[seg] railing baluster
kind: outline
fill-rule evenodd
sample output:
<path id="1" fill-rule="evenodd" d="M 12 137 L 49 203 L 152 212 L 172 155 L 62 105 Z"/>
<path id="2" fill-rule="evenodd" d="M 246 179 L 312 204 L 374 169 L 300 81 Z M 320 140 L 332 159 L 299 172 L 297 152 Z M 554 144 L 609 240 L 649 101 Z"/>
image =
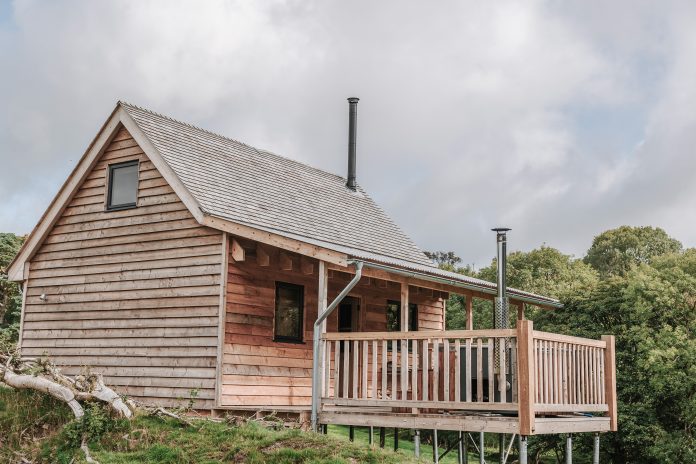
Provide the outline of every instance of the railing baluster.
<path id="1" fill-rule="evenodd" d="M 472 402 L 472 360 L 471 351 L 472 339 L 466 339 L 465 344 L 465 402 Z M 458 400 L 459 400 L 460 396 L 457 396 Z"/>
<path id="2" fill-rule="evenodd" d="M 432 391 L 433 401 L 439 401 L 438 396 L 439 398 L 439 339 L 435 338 L 433 341 L 433 346 L 432 350 L 433 354 L 433 387 Z"/>
<path id="3" fill-rule="evenodd" d="M 352 377 L 350 381 L 352 385 L 352 398 L 357 399 L 358 397 L 359 373 L 359 341 L 355 340 L 353 341 L 352 352 L 353 357 L 352 364 Z"/>
<path id="4" fill-rule="evenodd" d="M 428 369 L 429 361 L 429 341 L 426 339 L 423 340 L 422 359 L 422 395 L 423 401 L 429 401 L 429 397 L 428 393 L 429 389 L 429 373 Z"/>
<path id="5" fill-rule="evenodd" d="M 450 401 L 450 358 L 449 343 L 449 339 L 445 338 L 443 341 L 443 401 Z"/>
<path id="6" fill-rule="evenodd" d="M 483 342 L 482 338 L 478 338 L 477 341 L 477 401 L 482 403 L 484 398 L 483 391 Z"/>
<path id="7" fill-rule="evenodd" d="M 418 399 L 418 386 L 417 388 L 418 380 L 418 344 L 416 340 L 412 340 L 412 350 L 411 381 L 411 397 L 414 402 Z"/>
<path id="8" fill-rule="evenodd" d="M 323 397 L 329 397 L 330 385 L 330 376 L 331 370 L 330 366 L 331 352 L 331 341 L 324 340 L 323 343 L 322 357 L 323 385 L 321 390 Z"/>
<path id="9" fill-rule="evenodd" d="M 362 357 L 361 390 L 362 398 L 365 399 L 368 397 L 368 345 L 368 341 L 364 340 L 362 345 Z"/>
<path id="10" fill-rule="evenodd" d="M 454 361 L 455 365 L 454 382 L 454 401 L 461 401 L 461 342 L 458 337 L 455 341 L 455 357 Z M 466 383 L 470 385 L 469 381 L 465 379 Z M 470 402 L 470 399 L 465 400 Z"/>
<path id="11" fill-rule="evenodd" d="M 392 399 L 397 401 L 398 397 L 398 393 L 397 370 L 398 365 L 397 360 L 397 340 L 393 340 L 391 344 L 391 356 L 392 360 L 391 373 L 392 386 L 391 384 Z"/>
<path id="12" fill-rule="evenodd" d="M 388 374 L 387 341 L 383 339 L 382 344 L 382 352 L 381 356 L 382 360 L 381 383 L 381 387 L 382 399 L 387 399 L 390 397 L 387 395 L 388 387 Z"/>
<path id="13" fill-rule="evenodd" d="M 339 376 L 340 368 L 340 351 L 341 341 L 334 341 L 334 383 L 333 381 L 334 396 L 335 400 L 339 398 L 339 390 L 340 380 Z"/>
<path id="14" fill-rule="evenodd" d="M 498 388 L 500 396 L 500 403 L 507 403 L 507 383 L 506 344 L 506 340 L 502 338 L 498 340 L 499 356 L 500 365 L 499 366 L 499 383 Z"/>
<path id="15" fill-rule="evenodd" d="M 517 374 L 518 370 L 517 355 L 517 340 L 518 339 L 514 338 L 510 340 L 511 349 L 510 354 L 510 373 L 512 382 L 512 402 L 515 403 L 518 401 L 518 384 L 517 386 L 518 379 Z M 530 382 L 532 382 L 534 378 L 529 378 Z"/>
<path id="16" fill-rule="evenodd" d="M 350 348 L 351 344 L 349 340 L 344 341 L 343 363 L 342 382 L 342 398 L 349 398 L 348 389 L 348 382 L 350 375 Z"/>
<path id="17" fill-rule="evenodd" d="M 371 396 L 373 399 L 377 399 L 378 379 L 378 347 L 377 340 L 373 340 L 372 343 L 372 389 Z"/>
<path id="18" fill-rule="evenodd" d="M 401 360 L 401 379 L 402 400 L 408 400 L 408 346 L 406 340 L 401 340 L 401 354 L 400 352 Z"/>
<path id="19" fill-rule="evenodd" d="M 494 373 L 494 342 L 493 338 L 488 338 L 488 392 L 489 396 L 488 398 L 488 402 L 495 402 Z"/>

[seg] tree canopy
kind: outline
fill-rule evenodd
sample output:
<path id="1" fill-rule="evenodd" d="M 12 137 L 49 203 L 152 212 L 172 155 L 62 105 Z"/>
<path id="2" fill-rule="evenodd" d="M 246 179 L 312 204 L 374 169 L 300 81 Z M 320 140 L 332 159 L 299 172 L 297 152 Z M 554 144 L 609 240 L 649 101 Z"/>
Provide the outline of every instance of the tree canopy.
<path id="1" fill-rule="evenodd" d="M 681 243 L 659 228 L 624 226 L 598 234 L 585 257 L 578 259 L 546 246 L 527 252 L 513 252 L 508 257 L 508 286 L 559 298 L 565 306 L 557 310 L 528 310 L 527 314 L 539 330 L 595 338 L 607 333 L 616 335 L 617 384 L 619 432 L 603 435 L 601 462 L 621 463 L 696 462 L 696 249 L 682 249 Z M 451 296 L 447 308 L 447 328 L 464 328 L 463 297 Z M 490 302 L 474 300 L 474 328 L 490 328 L 492 308 Z M 563 454 L 562 437 L 546 436 L 530 441 L 530 447 L 537 449 L 555 448 L 559 456 Z M 489 266 L 468 274 L 491 281 L 495 280 L 497 262 L 493 261 Z M 591 448 L 591 438 L 580 435 L 575 442 L 579 454 L 589 455 Z"/>
<path id="2" fill-rule="evenodd" d="M 666 254 L 678 252 L 682 249 L 682 244 L 677 240 L 670 237 L 662 228 L 621 226 L 604 232 L 595 237 L 591 246 L 585 258 L 585 262 L 589 264 L 602 275 L 622 275 L 629 271 L 632 267 L 643 263 L 650 264 L 653 258 Z"/>

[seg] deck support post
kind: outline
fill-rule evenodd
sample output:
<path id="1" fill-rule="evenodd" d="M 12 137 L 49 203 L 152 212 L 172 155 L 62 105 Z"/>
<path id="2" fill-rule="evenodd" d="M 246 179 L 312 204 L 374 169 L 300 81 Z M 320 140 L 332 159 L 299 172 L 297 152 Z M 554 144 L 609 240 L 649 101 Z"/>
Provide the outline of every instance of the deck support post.
<path id="1" fill-rule="evenodd" d="M 363 263 L 359 261 L 353 262 L 355 266 L 355 274 L 352 280 L 348 284 L 331 303 L 328 307 L 326 306 L 327 300 L 325 296 L 327 292 L 328 282 L 328 270 L 324 262 L 320 260 L 319 265 L 319 294 L 318 315 L 313 327 L 313 346 L 312 369 L 312 394 L 311 425 L 314 432 L 318 431 L 318 413 L 320 406 L 322 379 L 320 369 L 320 361 L 322 361 L 321 336 L 321 332 L 325 327 L 324 323 L 328 317 L 338 305 L 358 283 L 362 275 Z M 321 368 L 325 367 L 325 358 Z"/>
<path id="2" fill-rule="evenodd" d="M 572 464 L 572 434 L 568 434 L 566 438 L 565 455 L 565 463 L 568 464 Z"/>
<path id="3" fill-rule="evenodd" d="M 433 462 L 436 464 L 440 463 L 439 462 L 439 453 L 438 438 L 437 429 L 433 429 L 433 437 L 432 441 L 433 449 Z"/>
<path id="4" fill-rule="evenodd" d="M 593 464 L 599 464 L 600 439 L 599 434 L 600 433 L 595 433 L 594 437 L 593 452 L 593 461 L 592 459 Z"/>
<path id="5" fill-rule="evenodd" d="M 479 437 L 479 464 L 485 464 L 485 455 L 484 448 L 485 442 L 484 438 L 485 438 L 484 432 L 480 432 Z"/>
<path id="6" fill-rule="evenodd" d="M 399 430 L 398 428 L 394 428 L 394 451 L 397 451 L 399 448 Z"/>
<path id="7" fill-rule="evenodd" d="M 349 427 L 349 440 L 350 442 L 354 442 L 355 437 L 354 432 L 354 427 L 355 426 L 351 425 Z"/>
<path id="8" fill-rule="evenodd" d="M 420 459 L 420 431 L 415 429 L 414 434 L 414 455 L 416 459 Z"/>
<path id="9" fill-rule="evenodd" d="M 499 463 L 501 464 L 505 464 L 505 434 L 500 433 L 502 434 L 499 434 Z"/>
<path id="10" fill-rule="evenodd" d="M 372 446 L 374 443 L 374 428 L 375 427 L 371 426 L 369 428 L 369 434 L 368 441 L 370 446 Z"/>
<path id="11" fill-rule="evenodd" d="M 380 427 L 380 448 L 385 448 L 386 435 L 386 431 L 385 427 Z"/>
<path id="12" fill-rule="evenodd" d="M 533 434 L 535 427 L 535 414 L 534 405 L 536 396 L 534 380 L 535 376 L 534 353 L 534 339 L 533 322 L 530 320 L 520 320 L 517 327 L 518 347 L 518 356 L 517 360 L 518 366 L 518 391 L 519 413 L 519 431 L 520 435 L 528 436 Z"/>
<path id="13" fill-rule="evenodd" d="M 519 438 L 519 464 L 527 464 L 528 460 L 527 443 L 527 436 L 520 435 Z"/>

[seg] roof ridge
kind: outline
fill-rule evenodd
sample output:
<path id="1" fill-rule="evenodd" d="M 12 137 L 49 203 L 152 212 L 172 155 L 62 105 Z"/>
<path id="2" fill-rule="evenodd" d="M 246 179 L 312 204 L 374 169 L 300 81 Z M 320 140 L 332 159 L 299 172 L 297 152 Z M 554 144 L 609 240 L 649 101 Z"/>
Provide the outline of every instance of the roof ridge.
<path id="1" fill-rule="evenodd" d="M 185 122 L 164 114 L 149 109 L 144 107 L 121 100 L 118 100 L 116 104 L 131 107 L 168 120 L 208 134 L 224 140 L 230 141 L 244 146 L 256 152 L 260 155 L 266 154 L 295 163 L 299 165 L 328 175 L 342 179 L 347 179 L 342 176 L 294 159 L 281 155 L 269 150 L 253 146 L 241 141 L 201 127 L 191 123 Z M 361 192 L 365 194 L 361 187 Z"/>

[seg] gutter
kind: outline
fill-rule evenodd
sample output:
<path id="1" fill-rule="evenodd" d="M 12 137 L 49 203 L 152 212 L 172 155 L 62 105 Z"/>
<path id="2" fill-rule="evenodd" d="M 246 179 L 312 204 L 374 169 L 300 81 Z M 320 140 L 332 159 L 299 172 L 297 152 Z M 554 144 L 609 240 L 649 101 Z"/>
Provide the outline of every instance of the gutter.
<path id="1" fill-rule="evenodd" d="M 319 361 L 322 354 L 320 344 L 320 332 L 322 324 L 338 305 L 358 283 L 362 275 L 363 262 L 359 261 L 355 261 L 351 263 L 355 266 L 356 270 L 355 276 L 325 310 L 320 314 L 314 324 L 313 335 L 313 358 L 312 381 L 312 399 L 311 422 L 312 430 L 316 432 L 318 427 L 317 418 L 319 406 L 321 381 L 319 375 Z"/>
<path id="2" fill-rule="evenodd" d="M 497 295 L 497 286 L 492 288 L 482 285 L 469 282 L 464 282 L 444 277 L 440 277 L 427 274 L 416 271 L 407 270 L 372 262 L 353 259 L 347 263 L 356 265 L 359 263 L 366 267 L 383 271 L 407 277 L 439 283 L 453 286 L 468 290 L 473 290 L 492 295 Z M 556 300 L 537 297 L 529 295 L 522 295 L 517 293 L 513 290 L 508 289 L 512 297 L 516 300 L 535 305 L 554 308 L 562 308 L 563 304 Z"/>

